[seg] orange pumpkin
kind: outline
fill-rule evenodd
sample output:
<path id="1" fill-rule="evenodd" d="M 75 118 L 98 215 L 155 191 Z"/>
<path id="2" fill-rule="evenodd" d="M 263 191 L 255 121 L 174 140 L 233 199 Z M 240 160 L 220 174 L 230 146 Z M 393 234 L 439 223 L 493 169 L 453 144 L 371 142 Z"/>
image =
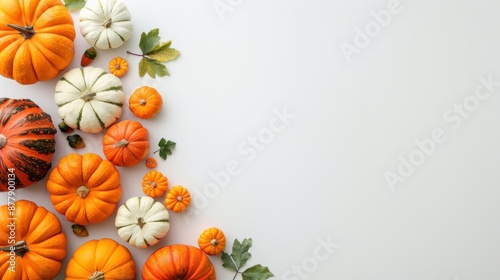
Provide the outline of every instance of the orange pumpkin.
<path id="1" fill-rule="evenodd" d="M 29 186 L 43 179 L 52 167 L 51 162 L 55 148 L 55 135 L 57 131 L 52 122 L 50 115 L 47 114 L 31 100 L 25 99 L 16 99 L 0 98 L 0 191 L 4 191 L 18 189 Z"/>
<path id="2" fill-rule="evenodd" d="M 56 211 L 65 216 L 68 221 L 81 225 L 86 225 L 90 223 L 98 223 L 109 217 L 114 211 L 121 196 L 122 189 L 120 182 L 120 176 L 117 169 L 110 161 L 104 160 L 97 154 L 89 153 L 81 155 L 75 153 L 71 153 L 61 158 L 57 166 L 50 172 L 47 184 L 47 188 L 50 194 L 50 199 L 53 204 Z"/>
<path id="3" fill-rule="evenodd" d="M 114 75 L 118 77 L 125 75 L 128 70 L 128 61 L 121 57 L 116 57 L 112 59 L 111 59 L 108 65 L 108 68 L 110 72 Z"/>
<path id="4" fill-rule="evenodd" d="M 147 167 L 151 169 L 156 167 L 157 166 L 157 162 L 155 158 L 151 157 L 150 157 L 146 159 L 145 163 L 146 167 Z"/>
<path id="5" fill-rule="evenodd" d="M 136 89 L 130 97 L 129 100 L 129 109 L 138 117 L 144 119 L 149 119 L 155 116 L 160 110 L 163 104 L 163 100 L 161 94 L 154 88 L 147 86 L 143 86 Z"/>
<path id="6" fill-rule="evenodd" d="M 216 280 L 216 272 L 213 265 L 205 253 L 196 247 L 182 244 L 177 244 L 163 247 L 154 252 L 146 261 L 144 264 L 142 272 L 142 279 L 153 280 Z"/>
<path id="7" fill-rule="evenodd" d="M 148 154 L 150 145 L 149 138 L 149 131 L 138 122 L 130 120 L 124 120 L 112 125 L 107 131 L 103 138 L 103 152 L 106 158 L 118 166 L 131 166 L 135 165 L 145 158 Z"/>
<path id="8" fill-rule="evenodd" d="M 181 212 L 185 210 L 190 204 L 191 200 L 191 198 L 190 194 L 188 190 L 182 186 L 175 186 L 168 190 L 166 197 L 164 201 L 166 207 L 174 212 Z"/>
<path id="9" fill-rule="evenodd" d="M 198 239 L 198 244 L 201 250 L 210 255 L 215 255 L 219 254 L 224 250 L 226 242 L 226 238 L 223 231 L 216 227 L 212 227 L 207 229 L 202 232 Z"/>
<path id="10" fill-rule="evenodd" d="M 55 77 L 70 64 L 74 55 L 74 41 L 76 36 L 73 18 L 61 0 L 31 0 L 27 1 L 11 0 L 2 0 L 0 6 L 0 62 L 0 75 L 15 80 L 21 84 L 33 84 L 39 81 L 46 81 Z"/>
<path id="11" fill-rule="evenodd" d="M 65 280 L 96 280 L 100 279 L 117 280 L 136 280 L 136 267 L 130 251 L 124 246 L 109 238 L 104 238 L 99 240 L 92 240 L 85 243 L 79 247 L 74 253 L 73 257 L 70 259 L 66 268 L 66 276 Z"/>
<path id="12" fill-rule="evenodd" d="M 62 261 L 66 255 L 67 240 L 65 235 L 62 231 L 62 227 L 59 219 L 45 208 L 37 205 L 33 202 L 25 200 L 18 200 L 14 204 L 4 205 L 0 207 L 0 243 L 2 253 L 0 255 L 0 271 L 1 279 L 55 279 L 62 267 Z"/>
<path id="13" fill-rule="evenodd" d="M 168 188 L 168 178 L 164 176 L 161 172 L 154 170 L 150 170 L 143 178 L 142 185 L 144 193 L 149 196 L 154 197 L 158 197 L 162 195 Z"/>

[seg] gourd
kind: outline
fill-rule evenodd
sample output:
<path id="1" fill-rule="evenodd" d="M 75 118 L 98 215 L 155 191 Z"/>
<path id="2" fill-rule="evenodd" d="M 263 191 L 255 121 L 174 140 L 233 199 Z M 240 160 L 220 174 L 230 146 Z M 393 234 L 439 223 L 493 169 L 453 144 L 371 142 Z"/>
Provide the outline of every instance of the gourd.
<path id="1" fill-rule="evenodd" d="M 153 197 L 158 197 L 162 195 L 168 188 L 168 178 L 166 177 L 160 172 L 156 170 L 152 170 L 148 172 L 147 172 L 143 179 L 142 183 L 143 191 L 146 195 Z"/>
<path id="2" fill-rule="evenodd" d="M 114 75 L 118 77 L 123 77 L 121 76 L 125 75 L 128 70 L 128 61 L 121 57 L 116 57 L 112 59 L 111 59 L 108 65 L 108 68 L 110 72 Z"/>
<path id="3" fill-rule="evenodd" d="M 91 133 L 97 133 L 115 123 L 117 119 L 121 117 L 123 111 L 122 107 L 125 100 L 125 95 L 122 89 L 122 84 L 119 78 L 101 68 L 91 66 L 82 68 L 75 68 L 65 73 L 55 86 L 55 102 L 58 108 L 58 113 L 62 119 L 69 127 Z"/>
<path id="4" fill-rule="evenodd" d="M 115 226 L 117 229 L 119 237 L 133 246 L 140 248 L 145 248 L 157 244 L 168 232 L 170 227 L 169 220 L 169 215 L 167 209 L 159 202 L 148 196 L 143 196 L 141 197 L 134 197 L 130 198 L 118 209 L 115 221 Z"/>
<path id="5" fill-rule="evenodd" d="M 14 80 L 21 84 L 33 84 L 39 81 L 46 81 L 54 78 L 71 63 L 74 56 L 74 42 L 76 34 L 73 19 L 61 0 L 33 0 L 29 1 L 9 0 L 2 0 L 0 6 L 0 75 Z"/>
<path id="6" fill-rule="evenodd" d="M 47 182 L 47 189 L 50 195 L 50 199 L 56 211 L 65 216 L 68 221 L 82 225 L 93 224 L 101 222 L 108 218 L 114 211 L 121 196 L 122 191 L 119 172 L 114 165 L 110 161 L 104 160 L 98 155 L 93 153 L 88 153 L 81 155 L 74 153 L 70 153 L 60 159 L 59 163 L 50 173 Z"/>
<path id="7" fill-rule="evenodd" d="M 176 213 L 184 211 L 189 206 L 191 201 L 191 197 L 189 191 L 185 188 L 182 186 L 174 186 L 168 190 L 167 194 L 164 201 L 166 207 Z"/>
<path id="8" fill-rule="evenodd" d="M 138 122 L 131 120 L 123 120 L 111 126 L 106 132 L 102 140 L 103 146 L 103 152 L 106 158 L 118 166 L 131 166 L 135 165 L 148 156 L 150 146 L 148 130 Z"/>
<path id="9" fill-rule="evenodd" d="M 149 119 L 155 116 L 161 109 L 163 102 L 161 94 L 154 88 L 147 86 L 143 86 L 136 89 L 130 97 L 129 100 L 129 108 L 134 114 L 136 116 L 142 119 Z"/>
<path id="10" fill-rule="evenodd" d="M 215 227 L 211 227 L 203 231 L 200 235 L 198 239 L 198 244 L 200 248 L 204 252 L 209 255 L 217 255 L 221 253 L 224 249 L 226 244 L 226 238 L 223 232 L 219 228 Z"/>
<path id="11" fill-rule="evenodd" d="M 104 238 L 97 240 L 91 240 L 79 246 L 69 261 L 66 268 L 66 276 L 65 280 L 97 280 L 101 279 L 114 280 L 136 280 L 136 267 L 130 251 L 124 246 L 109 238 Z"/>
<path id="12" fill-rule="evenodd" d="M 144 264 L 142 272 L 142 278 L 150 280 L 216 280 L 216 272 L 213 265 L 205 253 L 199 249 L 190 245 L 178 244 L 172 245 L 163 247 L 157 250 L 151 255 L 149 257 Z"/>
<path id="13" fill-rule="evenodd" d="M 3 279 L 55 279 L 62 267 L 62 262 L 67 254 L 67 239 L 64 233 L 60 222 L 56 215 L 50 212 L 45 208 L 27 200 L 17 200 L 14 205 L 4 205 L 0 207 L 0 222 L 2 226 L 0 228 L 0 257 L 0 274 Z"/>
<path id="14" fill-rule="evenodd" d="M 133 33 L 133 25 L 131 19 L 131 15 L 127 7 L 122 1 L 112 0 L 87 0 L 86 4 L 81 10 L 79 16 L 81 34 L 89 44 L 99 49 L 108 49 L 120 47 L 123 43 L 131 38 Z"/>
<path id="15" fill-rule="evenodd" d="M 23 188 L 31 185 L 43 179 L 52 167 L 51 161 L 55 150 L 55 135 L 57 131 L 52 121 L 51 116 L 43 111 L 39 106 L 29 99 L 18 99 L 0 98 L 0 191 L 4 191 Z"/>

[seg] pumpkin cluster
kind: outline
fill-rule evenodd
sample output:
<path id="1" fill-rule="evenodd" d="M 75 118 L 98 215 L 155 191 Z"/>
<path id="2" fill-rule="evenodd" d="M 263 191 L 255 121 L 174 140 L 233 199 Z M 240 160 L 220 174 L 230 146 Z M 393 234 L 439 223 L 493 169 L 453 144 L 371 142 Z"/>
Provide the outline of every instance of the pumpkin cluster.
<path id="1" fill-rule="evenodd" d="M 10 205 L 0 206 L 0 222 L 5 225 L 16 219 L 16 227 L 0 227 L 0 250 L 12 253 L 0 255 L 2 279 L 53 279 L 63 270 L 62 263 L 67 253 L 67 239 L 57 214 L 69 221 L 75 234 L 82 237 L 88 236 L 87 225 L 101 223 L 115 214 L 114 222 L 118 236 L 125 246 L 110 238 L 92 239 L 79 246 L 73 253 L 64 272 L 67 280 L 88 279 L 136 279 L 137 269 L 131 252 L 125 244 L 137 248 L 146 248 L 158 244 L 170 230 L 170 211 L 177 213 L 185 211 L 192 201 L 188 188 L 178 185 L 170 187 L 168 178 L 156 169 L 158 163 L 150 151 L 150 135 L 148 129 L 136 120 L 121 119 L 127 99 L 121 78 L 128 70 L 128 62 L 121 57 L 113 57 L 105 67 L 89 66 L 97 58 L 97 51 L 120 48 L 133 34 L 132 16 L 122 0 L 87 0 L 78 17 L 81 35 L 90 46 L 82 56 L 79 67 L 63 72 L 71 63 L 75 54 L 75 26 L 72 16 L 61 0 L 2 0 L 0 5 L 0 75 L 22 84 L 32 84 L 53 79 L 62 74 L 55 85 L 54 99 L 61 122 L 57 125 L 62 134 L 78 130 L 84 133 L 66 136 L 72 149 L 83 149 L 85 133 L 94 134 L 102 133 L 102 156 L 93 152 L 71 152 L 61 157 L 56 165 L 52 167 L 52 158 L 56 149 L 55 135 L 57 131 L 50 116 L 31 100 L 0 98 L 0 191 L 6 192 L 32 185 L 45 178 L 48 194 L 56 214 L 28 200 L 15 201 L 15 212 Z M 189 279 L 216 279 L 215 269 L 208 256 L 221 253 L 226 243 L 224 234 L 218 228 L 209 228 L 198 237 L 198 247 L 182 244 L 164 246 L 156 250 L 143 264 L 142 279 L 160 280 Z M 128 100 L 128 109 L 137 119 L 146 120 L 158 115 L 163 105 L 162 95 L 152 86 L 140 86 L 132 92 Z M 130 197 L 120 206 L 123 195 L 120 169 L 138 165 L 142 160 L 150 170 L 144 176 L 141 184 L 144 196 Z M 168 152 L 160 149 L 160 157 L 165 159 Z M 13 233 L 16 242 L 11 244 Z M 8 269 L 15 264 L 16 269 Z"/>

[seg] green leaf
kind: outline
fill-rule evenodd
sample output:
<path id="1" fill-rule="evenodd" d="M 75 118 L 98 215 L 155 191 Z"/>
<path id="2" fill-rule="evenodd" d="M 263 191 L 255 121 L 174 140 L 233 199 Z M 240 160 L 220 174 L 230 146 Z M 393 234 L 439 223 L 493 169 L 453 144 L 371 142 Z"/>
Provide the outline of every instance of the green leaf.
<path id="1" fill-rule="evenodd" d="M 168 76 L 169 74 L 167 67 L 160 62 L 156 60 L 145 57 L 144 57 L 140 60 L 139 65 L 139 76 L 142 77 L 147 73 L 150 77 L 155 78 L 156 78 L 156 76 L 162 77 L 164 76 Z"/>
<path id="2" fill-rule="evenodd" d="M 167 62 L 176 59 L 180 54 L 181 53 L 177 50 L 168 46 L 171 44 L 168 44 L 147 54 L 148 57 L 155 60 L 162 62 Z"/>
<path id="3" fill-rule="evenodd" d="M 147 35 L 144 31 L 141 35 L 139 46 L 143 54 L 147 54 L 148 53 L 155 48 L 160 41 L 159 33 L 159 29 L 157 28 L 148 32 Z"/>
<path id="4" fill-rule="evenodd" d="M 252 239 L 250 238 L 246 239 L 246 237 L 241 243 L 236 238 L 233 244 L 231 256 L 234 261 L 235 265 L 239 268 L 243 267 L 246 263 L 251 257 L 251 255 L 248 251 L 252 245 Z"/>
<path id="5" fill-rule="evenodd" d="M 84 7 L 86 2 L 85 0 L 65 0 L 64 3 L 66 8 L 71 11 L 71 10 L 75 10 L 80 9 Z"/>
<path id="6" fill-rule="evenodd" d="M 160 157 L 165 160 L 167 159 L 167 156 L 172 154 L 172 150 L 175 148 L 176 144 L 175 142 L 168 140 L 167 142 L 167 140 L 163 138 L 158 142 L 159 149 L 154 153 L 159 152 Z"/>
<path id="7" fill-rule="evenodd" d="M 237 271 L 237 268 L 235 264 L 230 255 L 225 252 L 222 252 L 221 258 L 223 262 L 222 266 L 228 269 L 233 271 Z"/>
<path id="8" fill-rule="evenodd" d="M 274 276 L 271 272 L 268 267 L 263 266 L 259 264 L 258 264 L 248 268 L 242 272 L 242 279 L 245 280 L 264 280 L 269 279 L 269 278 Z"/>

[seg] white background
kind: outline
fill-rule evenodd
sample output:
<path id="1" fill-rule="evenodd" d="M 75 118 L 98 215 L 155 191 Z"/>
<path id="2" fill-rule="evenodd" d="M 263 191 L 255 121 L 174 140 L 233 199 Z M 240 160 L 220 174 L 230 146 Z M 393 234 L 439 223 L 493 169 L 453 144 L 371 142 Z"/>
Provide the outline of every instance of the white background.
<path id="1" fill-rule="evenodd" d="M 194 200 L 190 210 L 181 214 L 171 214 L 171 231 L 159 244 L 147 249 L 137 249 L 123 242 L 132 253 L 137 266 L 139 280 L 142 266 L 148 256 L 163 245 L 178 243 L 196 245 L 198 236 L 206 227 L 217 226 L 225 232 L 230 245 L 234 239 L 253 238 L 249 266 L 258 263 L 269 267 L 277 279 L 397 280 L 433 280 L 498 279 L 500 250 L 500 172 L 498 164 L 500 136 L 499 85 L 489 97 L 479 101 L 474 95 L 480 76 L 500 82 L 500 2 L 493 0 L 457 1 L 402 0 L 386 26 L 374 25 L 374 13 L 387 9 L 390 0 L 312 1 L 284 0 L 266 1 L 192 0 L 138 1 L 124 0 L 131 11 L 135 29 L 133 38 L 119 49 L 99 52 L 93 66 L 105 67 L 110 58 L 120 55 L 129 60 L 132 69 L 122 79 L 127 97 L 138 87 L 148 84 L 158 89 L 164 97 L 164 109 L 153 119 L 141 122 L 149 129 L 153 149 L 162 136 L 178 144 L 168 161 L 159 160 L 158 169 L 168 177 L 171 185 L 183 185 L 193 192 Z M 158 27 L 163 41 L 170 40 L 182 54 L 178 59 L 166 64 L 172 76 L 155 79 L 138 77 L 138 57 L 127 56 L 126 50 L 138 52 L 139 34 Z M 27 87 L 2 77 L 0 83 L 1 95 L 16 98 L 30 98 L 52 115 L 55 125 L 60 121 L 53 98 L 56 79 Z M 386 171 L 397 175 L 402 156 L 406 160 L 419 149 L 415 142 L 430 138 L 435 129 L 441 130 L 446 140 L 436 145 L 403 181 L 391 188 L 385 177 Z M 114 215 L 101 224 L 87 226 L 91 236 L 84 238 L 75 237 L 63 215 L 58 214 L 68 238 L 67 261 L 78 246 L 91 239 L 109 237 L 119 241 L 114 225 Z M 122 204 L 128 197 L 143 195 L 140 183 L 147 170 L 142 163 L 134 168 L 120 168 L 123 189 Z M 81 133 L 88 147 L 77 152 L 68 147 L 65 134 L 58 132 L 54 165 L 69 152 L 102 154 L 100 141 L 103 133 L 93 135 Z M 30 199 L 54 212 L 44 181 L 17 192 L 17 198 Z M 224 171 L 228 162 L 239 163 L 239 171 L 223 189 L 206 187 L 215 181 L 210 174 Z M 294 115 L 281 131 L 267 135 L 276 110 Z M 356 45 L 357 31 L 371 25 L 375 28 L 366 46 Z M 78 31 L 75 59 L 69 68 L 78 67 L 81 55 L 88 46 Z M 453 108 L 465 100 L 471 109 L 459 125 Z M 222 267 L 219 257 L 211 257 L 220 279 L 232 279 L 233 274 Z M 260 136 L 268 142 L 257 150 L 250 145 L 249 138 Z M 355 53 L 346 56 L 341 46 L 359 47 Z M 225 3 L 232 9 L 218 12 L 213 3 Z M 333 250 L 323 250 L 321 240 L 337 244 Z M 126 107 L 122 119 L 136 119 Z M 242 151 L 241 147 L 255 151 L 255 157 Z M 6 201 L 5 192 L 0 199 Z"/>

